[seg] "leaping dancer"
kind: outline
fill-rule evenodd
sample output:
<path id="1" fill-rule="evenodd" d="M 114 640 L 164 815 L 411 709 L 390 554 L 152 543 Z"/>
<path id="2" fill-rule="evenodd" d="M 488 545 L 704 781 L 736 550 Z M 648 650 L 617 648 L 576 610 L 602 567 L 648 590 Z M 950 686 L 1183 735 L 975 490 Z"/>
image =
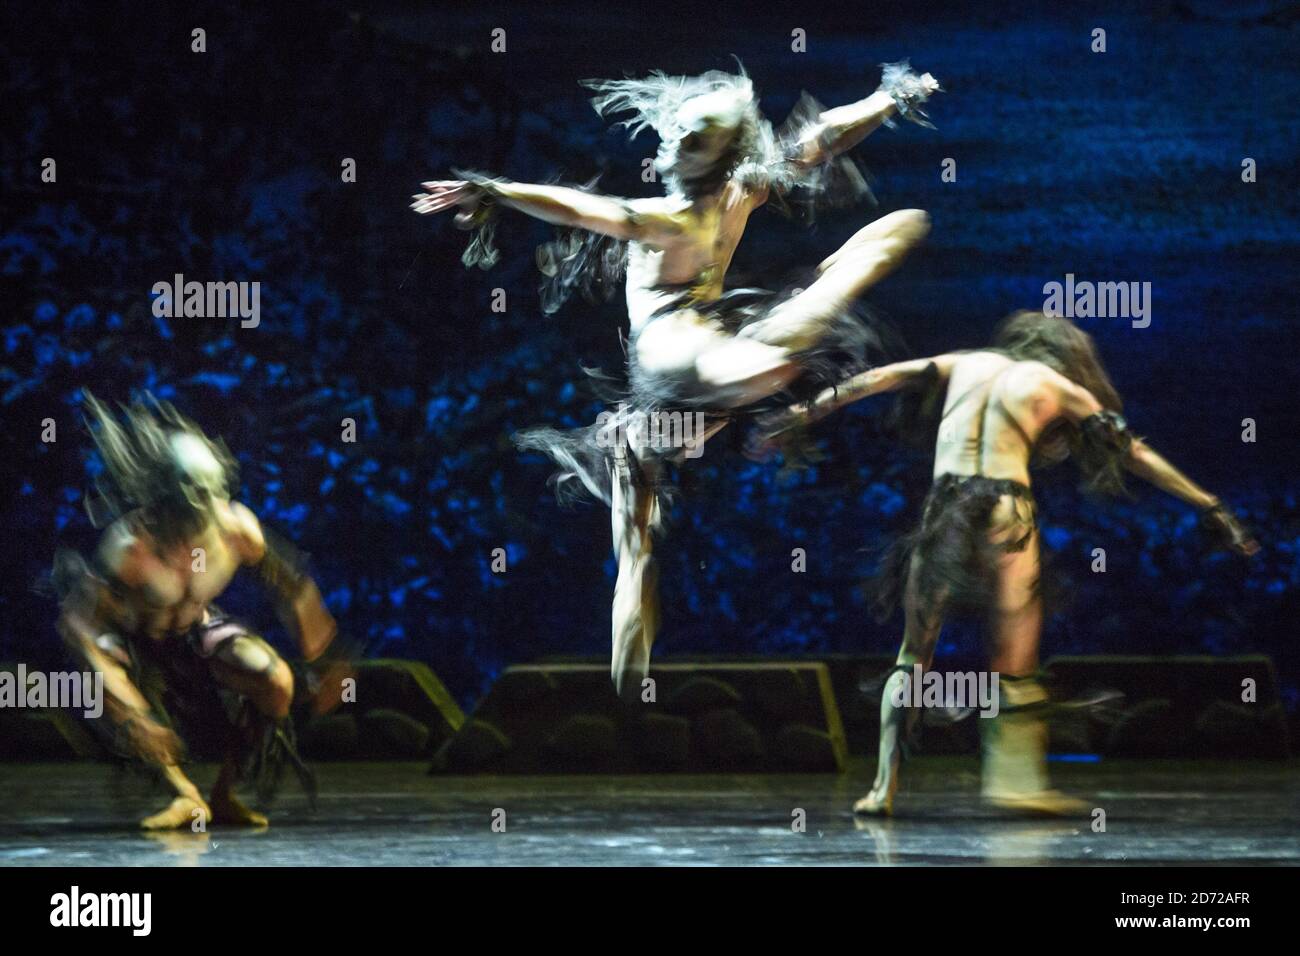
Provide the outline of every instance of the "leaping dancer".
<path id="1" fill-rule="evenodd" d="M 1090 487 L 1101 491 L 1122 492 L 1125 469 L 1197 508 L 1204 526 L 1232 551 L 1248 557 L 1260 547 L 1220 500 L 1199 486 L 1126 428 L 1120 397 L 1110 382 L 1090 337 L 1067 319 L 1023 311 L 1003 321 L 990 348 L 901 362 L 872 369 L 801 405 L 768 416 L 763 429 L 767 448 L 780 443 L 782 435 L 867 396 L 905 388 L 927 389 L 943 413 L 935 446 L 934 483 L 925 501 L 920 527 L 893 545 L 885 565 L 886 600 L 901 591 L 906 621 L 902 646 L 882 694 L 878 771 L 872 790 L 855 805 L 856 812 L 878 816 L 892 812 L 901 752 L 900 732 L 910 731 L 919 713 L 894 705 L 906 696 L 915 666 L 929 669 L 945 614 L 960 608 L 988 614 L 992 633 L 991 670 L 1000 676 L 1000 711 L 996 717 L 980 720 L 983 737 L 982 793 L 994 805 L 1023 811 L 1060 814 L 1081 810 L 1082 804 L 1050 788 L 1046 770 L 1045 693 L 1035 678 L 1043 613 L 1038 589 L 1040 544 L 1029 474 L 1031 460 L 1053 461 L 1073 452 Z"/>
<path id="2" fill-rule="evenodd" d="M 864 227 L 818 266 L 816 279 L 800 292 L 779 295 L 751 289 L 724 291 L 725 274 L 753 210 L 800 187 L 815 198 L 855 199 L 867 193 L 864 179 L 843 153 L 896 114 L 929 126 L 920 106 L 940 87 L 930 74 L 917 76 L 903 63 L 885 65 L 880 89 L 858 102 L 824 111 L 805 95 L 780 133 L 761 114 L 748 76 L 716 71 L 690 77 L 654 73 L 644 79 L 587 81 L 601 116 L 626 112 L 632 136 L 649 126 L 661 137 L 655 164 L 667 191 L 662 198 L 623 199 L 563 186 L 526 184 L 464 172 L 459 180 L 426 182 L 411 207 L 422 215 L 458 208 L 457 224 L 481 230 L 464 257 L 466 264 L 490 265 L 496 254 L 491 245 L 492 211 L 500 205 L 590 234 L 551 245 L 543 257 L 545 308 L 551 312 L 571 290 L 606 286 L 626 277 L 628 396 L 629 412 L 602 426 L 571 432 L 535 428 L 518 436 L 520 447 L 542 449 L 560 465 L 559 488 L 582 488 L 611 507 L 613 540 L 618 566 L 612 613 L 612 680 L 620 694 L 629 678 L 644 679 L 659 617 L 653 538 L 661 526 L 660 475 L 665 455 L 638 424 L 661 410 L 687 409 L 718 414 L 700 440 L 722 428 L 728 415 L 786 389 L 826 351 L 861 352 L 873 335 L 852 312 L 855 300 L 894 269 L 928 231 L 928 215 L 914 208 L 890 213 Z"/>
<path id="3" fill-rule="evenodd" d="M 92 432 L 105 467 L 96 497 L 89 499 L 94 522 L 108 525 L 90 564 L 71 551 L 60 551 L 54 582 L 62 598 L 59 631 L 80 662 L 104 675 L 108 745 L 121 754 L 157 769 L 175 795 L 169 806 L 140 822 L 145 829 L 173 829 L 201 822 L 265 826 L 266 816 L 243 805 L 234 787 L 245 774 L 256 777 L 261 797 L 267 796 L 283 765 L 292 765 L 310 791 L 314 780 L 297 756 L 289 710 L 297 689 L 291 668 L 266 641 L 213 605 L 241 566 L 253 569 L 275 599 L 282 619 L 298 640 L 305 661 L 320 661 L 334 638 L 337 627 L 295 550 L 265 531 L 252 511 L 232 499 L 237 465 L 221 441 L 213 441 L 167 403 L 137 402 L 126 409 L 125 424 L 87 393 Z M 181 768 L 184 746 L 176 728 L 217 731 L 227 749 L 219 776 L 207 801 Z"/>

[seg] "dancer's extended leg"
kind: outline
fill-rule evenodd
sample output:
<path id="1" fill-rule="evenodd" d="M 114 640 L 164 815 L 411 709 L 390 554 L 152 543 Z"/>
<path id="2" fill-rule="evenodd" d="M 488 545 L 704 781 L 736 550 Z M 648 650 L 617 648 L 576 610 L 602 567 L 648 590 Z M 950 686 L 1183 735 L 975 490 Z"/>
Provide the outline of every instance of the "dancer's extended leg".
<path id="1" fill-rule="evenodd" d="M 654 531 L 659 521 L 659 506 L 653 480 L 655 476 L 646 464 L 639 461 L 622 445 L 615 448 L 611 495 L 611 512 L 613 543 L 618 567 L 612 610 L 612 654 L 611 675 L 617 694 L 634 693 L 629 678 L 638 683 L 647 676 L 650 653 L 658 623 L 657 569 L 652 551 Z"/>
<path id="2" fill-rule="evenodd" d="M 850 306 L 854 300 L 896 268 L 910 249 L 922 240 L 929 231 L 929 216 L 921 210 L 909 209 L 888 214 L 860 230 L 819 266 L 819 277 L 805 290 L 774 308 L 770 315 L 743 328 L 739 336 L 797 351 L 815 346 L 832 320 Z"/>
<path id="3" fill-rule="evenodd" d="M 903 741 L 921 715 L 916 708 L 897 706 L 894 701 L 897 695 L 909 692 L 917 664 L 923 672 L 931 666 L 936 644 L 942 625 L 941 608 L 926 607 L 916 591 L 918 558 L 914 558 L 904 598 L 905 618 L 905 635 L 894 668 L 883 687 L 880 708 L 880 733 L 877 772 L 871 791 L 854 805 L 854 812 L 875 815 L 888 815 L 892 813 Z"/>
<path id="4" fill-rule="evenodd" d="M 928 233 L 928 216 L 920 210 L 900 210 L 865 226 L 819 267 L 820 275 L 808 288 L 774 308 L 770 314 L 745 326 L 734 336 L 705 327 L 686 311 L 678 316 L 652 323 L 637 341 L 639 360 L 647 370 L 675 370 L 685 360 L 701 383 L 717 397 L 718 406 L 740 407 L 781 391 L 803 372 L 793 355 L 817 345 L 832 324 L 855 299 L 899 265 L 907 252 Z"/>
<path id="5" fill-rule="evenodd" d="M 1034 676 L 1038 668 L 1038 651 L 1042 622 L 1042 607 L 1036 587 L 1040 570 L 1038 533 L 1034 533 L 1022 550 L 1009 552 L 1000 560 L 998 568 L 998 598 L 992 620 L 993 651 L 990 668 L 999 676 L 999 714 L 979 720 L 982 733 L 982 792 L 985 799 L 998 806 L 1034 813 L 1063 814 L 1082 812 L 1085 804 L 1050 788 L 1046 766 L 1048 727 L 1043 713 L 1048 697 Z"/>
<path id="6" fill-rule="evenodd" d="M 245 697 L 260 714 L 272 720 L 282 720 L 288 715 L 293 697 L 294 685 L 292 673 L 286 662 L 262 639 L 252 634 L 237 633 L 218 642 L 209 663 L 209 669 L 218 682 Z M 237 796 L 235 789 L 239 774 L 240 741 L 234 740 L 228 750 L 209 799 L 214 823 L 261 827 L 269 824 L 266 816 L 246 806 Z"/>

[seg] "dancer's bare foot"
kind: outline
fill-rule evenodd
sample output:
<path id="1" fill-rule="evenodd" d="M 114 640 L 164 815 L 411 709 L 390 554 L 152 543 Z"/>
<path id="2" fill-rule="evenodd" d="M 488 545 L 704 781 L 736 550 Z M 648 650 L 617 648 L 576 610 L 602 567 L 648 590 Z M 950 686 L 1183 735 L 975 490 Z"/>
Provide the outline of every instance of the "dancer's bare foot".
<path id="1" fill-rule="evenodd" d="M 269 825 L 268 817 L 244 805 L 233 792 L 227 791 L 219 793 L 214 791 L 210 800 L 213 822 L 228 825 L 254 827 L 265 827 Z"/>
<path id="2" fill-rule="evenodd" d="M 855 814 L 875 816 L 892 816 L 896 786 L 896 782 L 889 785 L 876 784 L 870 792 L 855 803 L 853 809 Z"/>
<path id="3" fill-rule="evenodd" d="M 202 819 L 205 827 L 212 820 L 212 812 L 208 805 L 196 796 L 178 795 L 164 810 L 143 819 L 140 824 L 141 828 L 147 830 L 169 830 L 190 826 L 198 819 Z"/>
<path id="4" fill-rule="evenodd" d="M 888 214 L 860 229 L 841 247 L 821 262 L 816 269 L 816 275 L 821 276 L 838 263 L 851 260 L 854 255 L 858 255 L 871 246 L 876 246 L 876 255 L 883 259 L 897 259 L 908 249 L 925 238 L 931 228 L 928 214 L 921 210 L 905 209 Z"/>
<path id="5" fill-rule="evenodd" d="M 1088 805 L 1083 801 L 1054 789 L 1027 793 L 998 793 L 986 794 L 985 799 L 994 806 L 1007 810 L 1034 815 L 1057 816 L 1073 816 L 1085 813 Z"/>

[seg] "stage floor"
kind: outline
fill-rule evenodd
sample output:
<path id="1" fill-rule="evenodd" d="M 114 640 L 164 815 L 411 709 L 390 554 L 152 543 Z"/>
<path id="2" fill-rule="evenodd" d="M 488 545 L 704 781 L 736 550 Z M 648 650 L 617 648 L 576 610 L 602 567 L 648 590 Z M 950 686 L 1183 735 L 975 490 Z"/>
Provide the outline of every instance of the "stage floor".
<path id="1" fill-rule="evenodd" d="M 215 827 L 207 833 L 141 834 L 132 822 L 165 804 L 139 782 L 102 766 L 82 764 L 0 764 L 0 866 L 49 865 L 239 866 L 458 865 L 742 865 L 1183 864 L 1187 863 L 1300 864 L 1300 766 L 1295 762 L 1221 762 L 1109 761 L 1093 764 L 1053 763 L 1055 782 L 1106 811 L 1106 832 L 1094 832 L 1089 820 L 1028 820 L 1005 816 L 978 803 L 975 759 L 924 757 L 908 765 L 894 820 L 856 822 L 849 808 L 869 785 L 872 762 L 856 759 L 847 775 L 780 775 L 473 777 L 427 776 L 424 764 L 320 764 L 321 796 L 314 816 L 290 780 L 264 832 Z M 792 832 L 795 809 L 806 812 L 806 833 Z M 493 811 L 505 810 L 505 832 L 493 832 Z M 201 786 L 211 781 L 215 768 L 201 766 L 195 775 Z"/>

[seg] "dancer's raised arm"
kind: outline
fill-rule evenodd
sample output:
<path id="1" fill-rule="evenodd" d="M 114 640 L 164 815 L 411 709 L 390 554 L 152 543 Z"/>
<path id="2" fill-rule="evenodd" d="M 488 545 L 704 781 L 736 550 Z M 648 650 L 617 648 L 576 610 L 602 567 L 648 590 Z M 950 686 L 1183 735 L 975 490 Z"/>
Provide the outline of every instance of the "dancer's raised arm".
<path id="1" fill-rule="evenodd" d="M 850 104 L 825 111 L 800 137 L 794 161 L 807 166 L 815 165 L 850 149 L 888 120 L 902 108 L 909 117 L 924 122 L 924 115 L 918 108 L 931 94 L 942 91 L 938 81 L 929 73 L 917 76 L 901 64 L 887 65 L 881 87 L 868 97 Z"/>
<path id="2" fill-rule="evenodd" d="M 421 184 L 427 193 L 414 195 L 410 208 L 421 214 L 433 214 L 459 206 L 458 225 L 472 226 L 481 206 L 494 202 L 553 224 L 580 228 L 621 239 L 637 240 L 653 245 L 667 240 L 681 232 L 682 225 L 677 215 L 655 203 L 643 202 L 638 203 L 570 187 L 523 183 L 488 177 L 477 177 L 473 180 L 432 181 Z"/>

